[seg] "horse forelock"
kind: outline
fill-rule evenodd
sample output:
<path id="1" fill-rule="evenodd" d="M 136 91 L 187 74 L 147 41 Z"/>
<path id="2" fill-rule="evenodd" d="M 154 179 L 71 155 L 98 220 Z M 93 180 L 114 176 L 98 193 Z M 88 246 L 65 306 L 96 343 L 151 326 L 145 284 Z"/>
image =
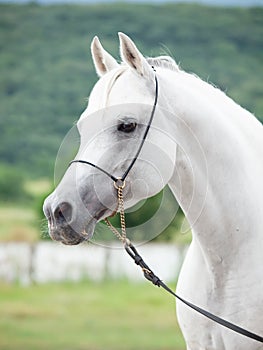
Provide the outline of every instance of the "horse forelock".
<path id="1" fill-rule="evenodd" d="M 100 108 L 104 108 L 107 107 L 109 96 L 113 87 L 115 83 L 122 74 L 126 71 L 128 67 L 123 65 L 120 65 L 119 67 L 110 72 L 102 78 L 103 80 L 103 88 L 101 104 Z"/>

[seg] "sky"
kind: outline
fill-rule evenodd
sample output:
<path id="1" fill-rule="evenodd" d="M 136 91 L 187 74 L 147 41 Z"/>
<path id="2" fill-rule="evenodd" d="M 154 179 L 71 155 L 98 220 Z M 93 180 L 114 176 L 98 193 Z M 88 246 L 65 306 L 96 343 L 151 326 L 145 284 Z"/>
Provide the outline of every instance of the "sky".
<path id="1" fill-rule="evenodd" d="M 174 3 L 193 3 L 193 2 L 197 3 L 213 5 L 220 6 L 240 6 L 244 7 L 255 6 L 263 6 L 263 0 L 125 0 L 121 2 L 138 3 L 163 3 L 167 2 Z M 114 0 L 35 0 L 35 2 L 40 3 L 46 4 L 51 3 L 106 3 L 111 3 L 116 1 Z M 33 2 L 30 0 L 0 0 L 0 2 L 5 3 L 22 3 Z"/>

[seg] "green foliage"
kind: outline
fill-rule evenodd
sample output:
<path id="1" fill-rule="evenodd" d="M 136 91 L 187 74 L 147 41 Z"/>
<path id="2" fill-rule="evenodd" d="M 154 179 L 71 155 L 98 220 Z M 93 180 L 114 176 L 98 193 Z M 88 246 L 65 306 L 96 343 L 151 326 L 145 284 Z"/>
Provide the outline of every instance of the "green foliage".
<path id="1" fill-rule="evenodd" d="M 42 208 L 44 199 L 51 190 L 51 183 L 46 179 L 42 179 L 35 181 L 24 181 L 25 177 L 18 171 L 17 167 L 15 167 L 0 165 L 0 241 L 22 241 L 33 242 L 42 239 L 49 239 L 47 224 L 47 221 L 44 216 Z"/>
<path id="2" fill-rule="evenodd" d="M 182 68 L 196 73 L 225 90 L 241 104 L 249 109 L 263 121 L 262 86 L 261 80 L 263 67 L 263 8 L 221 8 L 182 4 L 145 5 L 117 3 L 109 5 L 58 6 L 18 5 L 0 5 L 0 47 L 1 51 L 0 68 L 1 72 L 0 91 L 1 104 L 0 119 L 0 157 L 3 162 L 14 164 L 21 168 L 31 177 L 52 175 L 56 153 L 64 135 L 85 107 L 87 97 L 97 78 L 89 54 L 89 45 L 93 36 L 97 34 L 101 37 L 106 48 L 114 54 L 118 53 L 117 31 L 122 31 L 132 36 L 142 51 L 147 55 L 157 55 L 167 50 L 182 64 Z"/>
<path id="3" fill-rule="evenodd" d="M 29 196 L 25 193 L 24 186 L 24 178 L 20 171 L 15 167 L 7 165 L 0 165 L 0 200 L 3 201 L 7 201 L 9 202 L 15 200 L 19 200 L 24 199 Z"/>

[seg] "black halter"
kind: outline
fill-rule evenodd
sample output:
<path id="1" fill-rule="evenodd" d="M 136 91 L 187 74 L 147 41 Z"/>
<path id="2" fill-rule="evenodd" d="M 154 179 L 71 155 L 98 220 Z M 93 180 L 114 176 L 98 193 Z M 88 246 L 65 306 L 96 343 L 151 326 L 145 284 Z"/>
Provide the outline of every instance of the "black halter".
<path id="1" fill-rule="evenodd" d="M 113 175 L 104 169 L 95 164 L 88 161 L 83 160 L 79 159 L 72 160 L 69 164 L 70 165 L 73 163 L 81 163 L 89 165 L 99 170 L 108 176 L 115 182 L 119 180 L 123 182 L 124 181 L 137 160 L 145 141 L 152 123 L 152 122 L 155 112 L 158 100 L 158 91 L 159 93 L 158 86 L 158 82 L 156 74 L 155 75 L 155 97 L 149 121 L 146 128 L 142 139 L 137 151 L 134 157 L 130 163 L 128 167 L 121 177 L 117 177 Z M 154 67 L 153 67 L 152 67 L 155 73 L 156 71 Z"/>

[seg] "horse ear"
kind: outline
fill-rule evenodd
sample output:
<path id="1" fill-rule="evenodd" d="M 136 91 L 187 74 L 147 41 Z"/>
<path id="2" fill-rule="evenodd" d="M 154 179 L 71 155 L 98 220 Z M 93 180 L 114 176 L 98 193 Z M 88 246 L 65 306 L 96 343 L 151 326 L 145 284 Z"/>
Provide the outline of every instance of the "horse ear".
<path id="1" fill-rule="evenodd" d="M 150 66 L 147 62 L 146 60 L 137 48 L 133 41 L 126 35 L 120 32 L 119 31 L 120 48 L 120 52 L 122 60 L 132 68 L 136 70 L 138 74 L 145 77 L 150 76 L 152 75 L 153 71 Z"/>
<path id="2" fill-rule="evenodd" d="M 105 74 L 111 70 L 119 66 L 116 60 L 106 51 L 105 51 L 100 42 L 97 36 L 95 36 L 91 44 L 91 52 L 96 71 L 99 77 L 103 76 Z"/>

